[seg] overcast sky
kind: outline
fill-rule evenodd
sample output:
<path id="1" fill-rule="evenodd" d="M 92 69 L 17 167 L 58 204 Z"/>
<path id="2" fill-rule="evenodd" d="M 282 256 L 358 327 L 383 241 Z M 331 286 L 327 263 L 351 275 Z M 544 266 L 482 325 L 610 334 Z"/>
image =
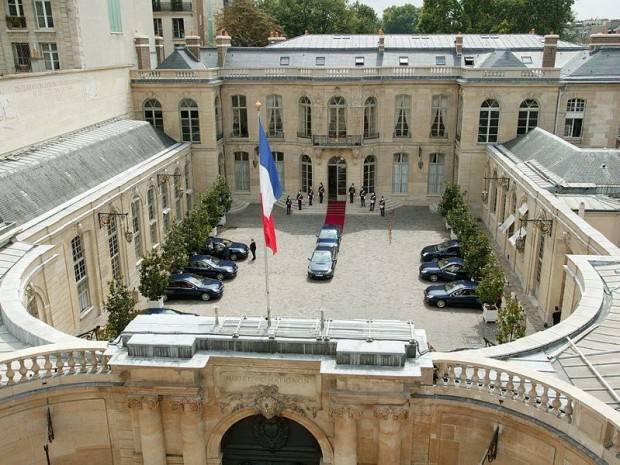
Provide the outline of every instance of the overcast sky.
<path id="1" fill-rule="evenodd" d="M 605 19 L 616 19 L 620 18 L 620 2 L 617 0 L 575 0 L 573 7 L 577 20 L 581 20 L 598 18 Z M 378 16 L 382 16 L 383 9 L 395 5 L 399 6 L 407 3 L 412 4 L 418 7 L 422 6 L 424 0 L 360 0 L 360 3 L 370 6 L 376 11 Z"/>

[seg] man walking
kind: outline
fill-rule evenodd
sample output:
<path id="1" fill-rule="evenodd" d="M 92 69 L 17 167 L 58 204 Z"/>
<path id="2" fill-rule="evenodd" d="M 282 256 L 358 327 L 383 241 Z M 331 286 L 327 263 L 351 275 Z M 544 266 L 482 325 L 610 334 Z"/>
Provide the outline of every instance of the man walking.
<path id="1" fill-rule="evenodd" d="M 364 187 L 362 185 L 359 196 L 360 196 L 360 205 L 361 207 L 365 207 L 365 203 L 366 191 Z"/>
<path id="2" fill-rule="evenodd" d="M 318 189 L 319 199 L 319 200 L 322 205 L 323 201 L 324 195 L 325 190 L 323 185 L 321 182 Z"/>
<path id="3" fill-rule="evenodd" d="M 350 204 L 353 204 L 354 198 L 356 191 L 355 186 L 354 188 L 354 183 L 352 183 L 349 189 Z"/>
<path id="4" fill-rule="evenodd" d="M 256 258 L 256 244 L 253 238 L 252 238 L 250 242 L 250 246 L 249 246 L 251 254 L 252 254 L 252 260 L 255 260 Z"/>

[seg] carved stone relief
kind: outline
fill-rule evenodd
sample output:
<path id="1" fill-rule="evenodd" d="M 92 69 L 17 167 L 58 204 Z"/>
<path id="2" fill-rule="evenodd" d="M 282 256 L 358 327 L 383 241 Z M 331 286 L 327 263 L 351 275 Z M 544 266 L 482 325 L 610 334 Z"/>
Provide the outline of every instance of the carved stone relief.
<path id="1" fill-rule="evenodd" d="M 360 417 L 363 412 L 361 408 L 354 406 L 337 406 L 339 407 L 334 407 L 329 410 L 329 416 L 333 418 L 343 418 L 356 419 Z"/>
<path id="2" fill-rule="evenodd" d="M 229 410 L 235 412 L 247 408 L 251 408 L 268 419 L 281 415 L 284 410 L 292 411 L 302 416 L 307 416 L 306 412 L 310 412 L 314 418 L 319 408 L 317 405 L 309 405 L 306 400 L 298 396 L 292 396 L 281 394 L 277 385 L 259 385 L 253 390 L 248 390 L 251 392 L 225 394 L 227 393 L 220 391 L 218 405 L 222 411 Z"/>
<path id="3" fill-rule="evenodd" d="M 394 420 L 405 419 L 408 415 L 408 409 L 403 407 L 384 406 L 382 407 L 375 407 L 374 412 L 374 417 L 384 420 L 392 419 Z"/>

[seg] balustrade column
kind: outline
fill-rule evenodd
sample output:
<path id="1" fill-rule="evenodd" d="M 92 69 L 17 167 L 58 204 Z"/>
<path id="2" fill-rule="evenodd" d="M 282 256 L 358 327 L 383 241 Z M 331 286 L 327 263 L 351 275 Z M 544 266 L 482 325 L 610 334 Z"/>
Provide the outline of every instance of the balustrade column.
<path id="1" fill-rule="evenodd" d="M 183 398 L 181 399 L 175 399 L 171 400 L 171 406 L 172 410 L 178 410 L 182 409 L 181 425 L 183 446 L 183 465 L 203 465 L 207 462 L 205 438 L 203 426 L 202 401 L 200 398 Z"/>
<path id="2" fill-rule="evenodd" d="M 151 465 L 167 465 L 162 419 L 159 400 L 158 396 L 142 396 L 140 397 L 130 397 L 129 402 L 129 408 L 138 408 L 138 415 L 143 463 Z"/>
<path id="3" fill-rule="evenodd" d="M 343 407 L 338 407 L 330 410 L 330 415 L 334 420 L 334 463 L 338 465 L 357 465 L 357 419 L 361 414 L 361 410 L 355 407 L 347 406 Z"/>
<path id="4" fill-rule="evenodd" d="M 407 409 L 400 407 L 377 407 L 374 412 L 375 417 L 379 419 L 378 457 L 377 465 L 396 465 L 401 463 L 401 430 L 402 422 L 399 420 L 406 418 L 408 413 Z"/>

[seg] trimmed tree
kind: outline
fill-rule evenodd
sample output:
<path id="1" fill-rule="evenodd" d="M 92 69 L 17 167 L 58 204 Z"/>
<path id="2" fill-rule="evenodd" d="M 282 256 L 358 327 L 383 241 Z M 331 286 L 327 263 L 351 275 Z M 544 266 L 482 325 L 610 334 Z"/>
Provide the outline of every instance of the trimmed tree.
<path id="1" fill-rule="evenodd" d="M 187 217 L 182 223 L 173 225 L 166 236 L 166 240 L 162 247 L 162 252 L 161 256 L 167 268 L 172 272 L 182 272 L 188 261 L 187 239 L 188 235 L 184 227 L 186 223 Z"/>
<path id="2" fill-rule="evenodd" d="M 497 323 L 498 327 L 497 341 L 501 344 L 516 340 L 525 336 L 526 332 L 526 316 L 524 311 L 516 298 L 514 298 L 509 300 L 505 306 L 499 310 Z"/>
<path id="3" fill-rule="evenodd" d="M 448 182 L 445 186 L 442 196 L 437 209 L 438 213 L 445 218 L 451 210 L 458 209 L 463 211 L 467 211 L 467 206 L 464 200 L 464 197 L 460 187 L 458 184 Z"/>
<path id="4" fill-rule="evenodd" d="M 497 258 L 492 253 L 488 255 L 488 261 L 482 269 L 482 278 L 479 284 L 478 284 L 476 292 L 483 304 L 494 305 L 498 306 L 501 302 L 505 287 L 505 275 L 498 262 Z"/>
<path id="5" fill-rule="evenodd" d="M 166 263 L 162 256 L 155 252 L 149 252 L 143 259 L 140 266 L 140 279 L 139 290 L 141 294 L 151 301 L 156 301 L 164 296 L 168 283 L 169 274 Z"/>
<path id="6" fill-rule="evenodd" d="M 104 302 L 104 306 L 108 313 L 108 318 L 104 333 L 105 338 L 109 340 L 114 340 L 139 313 L 134 308 L 135 304 L 129 290 L 123 281 L 122 276 L 116 276 L 108 283 L 109 291 L 106 301 Z"/>
<path id="7" fill-rule="evenodd" d="M 474 224 L 474 229 L 463 236 L 463 240 L 459 235 L 463 246 L 464 268 L 473 279 L 484 275 L 484 269 L 490 262 L 494 265 L 487 270 L 498 268 L 491 258 L 491 248 L 489 240 L 486 234 L 478 227 Z"/>

